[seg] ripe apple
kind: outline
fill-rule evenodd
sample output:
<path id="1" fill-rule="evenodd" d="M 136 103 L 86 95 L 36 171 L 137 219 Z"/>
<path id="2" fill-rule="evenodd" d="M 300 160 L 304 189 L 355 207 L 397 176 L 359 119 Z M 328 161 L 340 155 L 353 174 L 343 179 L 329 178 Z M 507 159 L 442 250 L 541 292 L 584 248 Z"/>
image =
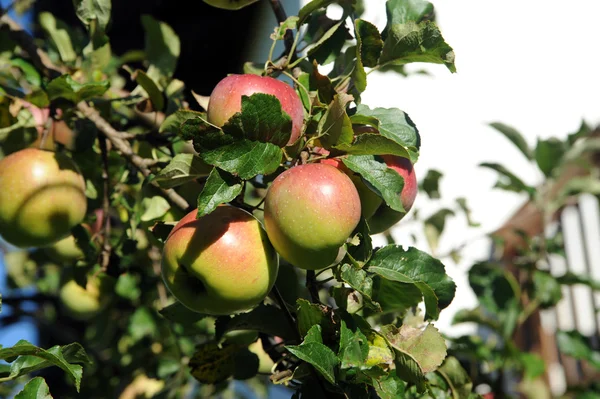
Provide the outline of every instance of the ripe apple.
<path id="1" fill-rule="evenodd" d="M 348 175 L 354 184 L 358 192 L 361 204 L 361 213 L 364 218 L 367 219 L 374 215 L 375 212 L 383 202 L 382 198 L 378 196 L 375 192 L 368 188 L 360 176 L 360 175 L 347 168 L 341 159 L 337 158 L 330 158 L 321 160 L 318 162 L 331 165 Z"/>
<path id="2" fill-rule="evenodd" d="M 103 310 L 109 303 L 111 298 L 110 294 L 114 287 L 114 279 L 106 276 L 89 277 L 85 288 L 81 287 L 74 279 L 70 279 L 60 288 L 59 297 L 64 310 L 74 319 L 83 321 L 90 320 Z"/>
<path id="3" fill-rule="evenodd" d="M 219 206 L 215 211 L 196 220 L 197 210 L 190 212 L 172 230 L 165 243 L 162 255 L 162 275 L 166 285 L 176 299 L 193 311 L 214 315 L 223 315 L 237 313 L 250 309 L 262 301 L 270 291 L 277 277 L 278 267 L 277 254 L 270 243 L 260 222 L 248 212 L 231 206 Z"/>
<path id="4" fill-rule="evenodd" d="M 401 195 L 401 202 L 406 212 L 399 212 L 392 209 L 384 203 L 379 206 L 372 217 L 367 220 L 371 234 L 375 234 L 383 232 L 391 227 L 401 220 L 412 207 L 418 191 L 416 176 L 411 161 L 403 157 L 391 155 L 383 155 L 382 157 L 385 163 L 392 169 L 399 173 L 404 179 L 404 186 Z"/>
<path id="5" fill-rule="evenodd" d="M 67 155 L 33 148 L 27 148 L 11 154 L 0 161 L 0 233 L 7 242 L 19 247 L 39 247 L 49 245 L 67 236 L 72 228 L 83 221 L 87 207 L 87 201 L 85 195 L 85 182 L 75 163 Z"/>
<path id="6" fill-rule="evenodd" d="M 292 120 L 292 130 L 288 145 L 293 143 L 300 137 L 303 124 L 304 112 L 303 106 L 299 97 L 292 87 L 281 81 L 270 77 L 266 77 L 250 74 L 244 74 L 240 75 L 232 74 L 223 79 L 216 85 L 211 94 L 207 112 L 207 118 L 209 122 L 220 127 L 224 125 L 234 114 L 241 111 L 241 104 L 242 96 L 250 96 L 255 93 L 261 93 L 273 95 L 277 97 L 281 104 L 282 110 L 288 114 Z"/>
<path id="7" fill-rule="evenodd" d="M 279 175 L 268 189 L 265 200 L 264 217 L 266 230 L 269 238 L 278 253 L 291 264 L 303 269 L 317 270 L 328 266 L 335 260 L 341 247 L 359 223 L 361 214 L 361 205 L 359 195 L 352 181 L 347 175 L 331 165 L 315 163 L 293 167 Z"/>

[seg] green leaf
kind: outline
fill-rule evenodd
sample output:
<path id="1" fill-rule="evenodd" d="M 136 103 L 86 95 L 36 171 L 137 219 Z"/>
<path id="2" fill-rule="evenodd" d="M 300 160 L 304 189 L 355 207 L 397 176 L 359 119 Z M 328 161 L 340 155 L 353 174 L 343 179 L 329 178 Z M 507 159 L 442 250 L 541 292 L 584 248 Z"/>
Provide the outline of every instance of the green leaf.
<path id="1" fill-rule="evenodd" d="M 201 117 L 206 117 L 205 113 L 184 109 L 179 109 L 164 120 L 159 129 L 159 133 L 168 132 L 179 133 L 183 125 L 187 120 L 191 119 L 195 119 Z"/>
<path id="2" fill-rule="evenodd" d="M 155 111 L 163 111 L 165 104 L 163 93 L 154 80 L 150 77 L 143 71 L 138 69 L 134 72 L 133 76 L 138 84 L 146 91 Z"/>
<path id="3" fill-rule="evenodd" d="M 440 171 L 433 169 L 429 169 L 424 179 L 422 180 L 419 188 L 423 191 L 425 191 L 427 195 L 430 199 L 437 199 L 441 198 L 439 188 L 439 184 L 440 180 L 443 175 Z"/>
<path id="4" fill-rule="evenodd" d="M 208 316 L 203 314 L 192 311 L 183 305 L 179 302 L 176 302 L 160 310 L 159 313 L 168 320 L 172 322 L 177 323 L 184 325 L 189 325 L 201 320 Z"/>
<path id="5" fill-rule="evenodd" d="M 527 185 L 519 178 L 503 166 L 497 163 L 491 163 L 486 162 L 478 164 L 481 167 L 485 167 L 494 170 L 500 174 L 500 178 L 496 184 L 495 187 L 503 189 L 508 191 L 521 192 L 525 192 L 532 196 L 535 194 L 535 188 Z"/>
<path id="6" fill-rule="evenodd" d="M 212 169 L 211 167 L 204 162 L 197 155 L 184 153 L 185 154 L 177 154 L 166 167 L 159 172 L 154 180 L 161 187 L 166 189 L 175 187 L 208 175 Z"/>
<path id="7" fill-rule="evenodd" d="M 556 279 L 559 284 L 570 285 L 582 284 L 587 286 L 591 288 L 592 290 L 596 291 L 600 291 L 600 280 L 595 280 L 586 274 L 579 275 L 569 271 L 560 277 L 556 277 Z"/>
<path id="8" fill-rule="evenodd" d="M 351 118 L 352 124 L 363 124 L 374 127 L 379 131 L 380 135 L 389 139 L 405 148 L 410 155 L 409 157 L 413 163 L 417 161 L 418 157 L 418 153 L 421 143 L 419 132 L 414 124 L 407 114 L 396 108 L 375 108 L 371 110 L 369 107 L 363 104 L 359 104 L 355 113 Z"/>
<path id="9" fill-rule="evenodd" d="M 223 131 L 227 134 L 237 137 L 244 137 L 249 140 L 267 143 L 271 143 L 280 147 L 286 146 L 291 136 L 292 125 L 292 121 L 289 115 L 282 110 L 279 100 L 273 95 L 261 93 L 256 93 L 250 96 L 242 96 L 241 105 L 241 111 L 233 115 L 223 127 Z"/>
<path id="10" fill-rule="evenodd" d="M 235 356 L 239 349 L 236 344 L 231 345 L 225 344 L 221 347 L 215 342 L 206 342 L 196 347 L 196 351 L 189 362 L 190 371 L 193 377 L 203 384 L 217 384 L 232 376 L 235 370 Z"/>
<path id="11" fill-rule="evenodd" d="M 380 65 L 402 65 L 414 62 L 425 62 L 429 63 L 444 64 L 452 72 L 456 72 L 455 62 L 455 55 L 452 49 L 445 41 L 439 29 L 435 23 L 430 21 L 425 21 L 418 24 L 410 20 L 405 23 L 391 25 L 388 30 L 379 62 Z"/>
<path id="12" fill-rule="evenodd" d="M 73 79 L 70 75 L 66 74 L 54 79 L 48 83 L 46 90 L 50 100 L 54 100 L 59 98 L 63 98 L 75 103 L 93 98 L 102 96 L 108 89 L 110 85 L 109 81 L 107 80 L 100 82 L 93 82 L 81 84 Z"/>
<path id="13" fill-rule="evenodd" d="M 446 208 L 442 208 L 435 213 L 429 217 L 424 221 L 424 228 L 426 237 L 429 245 L 432 251 L 436 251 L 438 245 L 439 239 L 443 232 L 445 227 L 446 218 L 450 216 L 454 216 L 454 212 L 451 210 Z"/>
<path id="14" fill-rule="evenodd" d="M 237 176 L 244 180 L 248 180 L 258 175 L 267 175 L 276 171 L 280 164 L 282 157 L 282 153 L 281 148 L 271 143 L 266 143 L 242 139 L 221 147 L 212 150 L 208 149 L 199 151 L 204 162 L 208 163 Z"/>
<path id="15" fill-rule="evenodd" d="M 217 340 L 221 339 L 225 333 L 230 331 L 245 330 L 252 330 L 261 332 L 286 339 L 296 339 L 297 333 L 292 329 L 284 312 L 276 307 L 271 305 L 260 304 L 250 312 L 236 315 L 232 317 L 219 317 L 215 324 L 215 336 Z"/>
<path id="16" fill-rule="evenodd" d="M 177 65 L 177 61 L 180 54 L 180 40 L 174 31 L 168 24 L 158 21 L 149 15 L 142 15 L 141 19 L 145 32 L 145 51 L 147 58 L 151 65 L 157 69 L 159 73 L 153 73 L 149 68 L 148 73 L 154 80 L 160 77 L 171 78 Z"/>
<path id="17" fill-rule="evenodd" d="M 146 336 L 154 337 L 158 331 L 158 326 L 152 313 L 147 307 L 138 307 L 129 320 L 128 331 L 135 343 Z"/>
<path id="18" fill-rule="evenodd" d="M 50 394 L 49 388 L 45 382 L 44 378 L 40 377 L 35 377 L 28 382 L 23 389 L 13 399 L 51 399 L 53 398 Z"/>
<path id="19" fill-rule="evenodd" d="M 327 310 L 323 305 L 314 304 L 304 299 L 299 298 L 296 303 L 296 308 L 298 331 L 303 338 L 313 326 L 320 325 L 324 321 Z"/>
<path id="20" fill-rule="evenodd" d="M 549 308 L 555 306 L 562 298 L 562 291 L 560 283 L 548 272 L 540 270 L 533 270 L 533 284 L 530 295 L 530 298 L 537 300 L 542 308 Z"/>
<path id="21" fill-rule="evenodd" d="M 515 145 L 525 157 L 529 160 L 533 159 L 532 152 L 527 143 L 525 139 L 520 132 L 513 127 L 500 122 L 493 122 L 489 125 L 501 133 Z"/>
<path id="22" fill-rule="evenodd" d="M 521 293 L 519 284 L 513 275 L 502 266 L 486 262 L 478 262 L 472 266 L 469 272 L 469 282 L 480 303 L 488 312 L 492 312 L 498 318 L 500 330 L 498 332 L 501 336 L 507 339 L 511 337 L 517 322 L 521 311 L 520 302 Z"/>
<path id="23" fill-rule="evenodd" d="M 538 355 L 534 353 L 521 352 L 518 356 L 518 360 L 524 372 L 525 378 L 532 380 L 541 376 L 545 373 L 546 368 L 544 359 L 543 359 Z"/>
<path id="24" fill-rule="evenodd" d="M 464 398 L 468 398 L 472 391 L 473 385 L 468 374 L 461 365 L 459 361 L 454 357 L 450 356 L 445 359 L 443 364 L 435 371 L 441 375 L 449 386 L 452 394 L 452 397 L 460 399 Z"/>
<path id="25" fill-rule="evenodd" d="M 82 365 L 72 363 L 91 363 L 80 343 L 74 343 L 61 347 L 57 345 L 47 350 L 35 346 L 24 340 L 19 340 L 13 347 L 5 348 L 0 348 L 0 359 L 5 360 L 16 358 L 12 363 L 10 373 L 8 378 L 13 379 L 21 375 L 30 373 L 46 367 L 57 366 L 64 370 L 71 381 L 74 383 L 77 390 L 79 392 L 82 375 Z"/>
<path id="26" fill-rule="evenodd" d="M 577 331 L 558 331 L 556 335 L 558 348 L 561 353 L 579 360 L 584 360 L 597 369 L 600 370 L 600 352 L 593 350 L 590 340 Z"/>
<path id="27" fill-rule="evenodd" d="M 274 33 L 271 34 L 270 37 L 273 40 L 283 40 L 287 31 L 287 30 L 291 30 L 295 29 L 297 24 L 298 18 L 297 16 L 290 16 L 284 21 L 279 24 L 279 26 L 274 29 Z"/>
<path id="28" fill-rule="evenodd" d="M 115 292 L 120 296 L 129 300 L 134 301 L 139 298 L 141 293 L 136 276 L 130 273 L 122 273 L 118 278 L 115 287 Z"/>
<path id="29" fill-rule="evenodd" d="M 329 105 L 325 114 L 319 122 L 318 130 L 319 134 L 319 139 L 324 147 L 328 149 L 343 144 L 349 144 L 352 142 L 354 133 L 353 134 L 352 124 L 346 112 L 346 108 L 349 102 L 354 98 L 350 95 L 341 93 L 335 95 L 333 100 Z"/>
<path id="30" fill-rule="evenodd" d="M 369 346 L 367 338 L 358 328 L 354 331 L 349 329 L 343 320 L 341 324 L 338 355 L 341 369 L 360 368 L 364 366 L 368 356 L 369 350 Z"/>
<path id="31" fill-rule="evenodd" d="M 567 149 L 566 144 L 562 141 L 556 138 L 552 138 L 545 140 L 538 139 L 535 151 L 535 159 L 539 168 L 543 172 L 546 177 L 550 177 L 557 166 L 561 165 L 561 160 Z"/>
<path id="32" fill-rule="evenodd" d="M 390 373 L 386 375 L 379 379 L 375 378 L 372 379 L 372 385 L 377 393 L 378 396 L 382 399 L 395 399 L 405 397 L 406 382 L 405 382 L 399 377 L 394 373 Z"/>
<path id="33" fill-rule="evenodd" d="M 385 155 L 387 154 L 401 156 L 410 159 L 411 153 L 403 146 L 379 134 L 364 133 L 356 135 L 352 144 L 340 144 L 335 147 L 338 150 L 354 155 Z"/>
<path id="34" fill-rule="evenodd" d="M 164 197 L 160 196 L 154 196 L 150 198 L 144 198 L 141 204 L 142 210 L 142 214 L 140 218 L 141 221 L 146 222 L 161 218 L 166 214 L 171 207 L 168 201 Z"/>
<path id="35" fill-rule="evenodd" d="M 428 19 L 434 14 L 434 7 L 430 2 L 422 0 L 387 0 L 386 5 L 387 24 L 386 31 L 391 25 L 402 24 L 409 22 L 414 22 L 418 23 L 423 21 L 424 19 Z"/>
<path id="36" fill-rule="evenodd" d="M 259 0 L 202 0 L 206 3 L 214 7 L 227 10 L 238 10 L 257 2 Z"/>
<path id="37" fill-rule="evenodd" d="M 387 325 L 382 327 L 382 333 L 391 346 L 399 352 L 408 356 L 418 363 L 420 370 L 424 373 L 430 372 L 436 370 L 442 363 L 446 356 L 446 344 L 443 336 L 432 324 L 428 324 L 424 330 L 406 325 L 402 325 L 399 329 L 392 325 Z"/>
<path id="38" fill-rule="evenodd" d="M 320 336 L 321 327 L 319 325 L 315 325 L 309 331 L 307 335 L 312 339 L 308 342 L 304 342 L 298 346 L 286 346 L 286 349 L 295 356 L 304 361 L 312 365 L 326 380 L 332 384 L 335 384 L 335 369 L 338 364 L 338 359 L 334 352 L 328 347 L 312 338 L 315 335 Z"/>
<path id="39" fill-rule="evenodd" d="M 12 58 L 9 62 L 11 65 L 20 69 L 28 83 L 35 87 L 41 86 L 42 82 L 41 75 L 33 65 L 29 62 L 22 58 L 15 57 L 17 58 Z"/>
<path id="40" fill-rule="evenodd" d="M 337 0 L 313 0 L 308 3 L 301 8 L 298 14 L 299 18 L 297 22 L 297 26 L 299 27 L 306 22 L 308 17 L 315 13 L 315 11 L 319 10 L 320 8 L 324 8 L 333 3 Z"/>
<path id="41" fill-rule="evenodd" d="M 233 378 L 237 380 L 244 380 L 249 379 L 256 376 L 259 370 L 260 362 L 258 356 L 254 353 L 245 348 L 244 348 L 235 354 L 234 359 L 234 363 Z"/>
<path id="42" fill-rule="evenodd" d="M 466 198 L 462 197 L 458 197 L 460 198 L 456 198 L 456 202 L 464 213 L 466 217 L 469 227 L 479 227 L 480 223 L 473 221 L 471 217 L 471 211 L 467 204 Z"/>
<path id="43" fill-rule="evenodd" d="M 351 170 L 359 174 L 368 187 L 378 195 L 383 198 L 386 204 L 395 211 L 401 212 L 405 212 L 401 199 L 401 194 L 404 187 L 404 179 L 398 172 L 386 166 L 385 162 L 378 161 L 374 156 L 366 155 L 357 156 L 353 155 L 343 159 L 343 163 Z"/>
<path id="44" fill-rule="evenodd" d="M 380 312 L 382 307 L 372 299 L 373 293 L 373 280 L 366 271 L 356 266 L 345 264 L 341 266 L 339 274 L 339 279 L 361 294 L 366 305 L 373 310 Z"/>
<path id="45" fill-rule="evenodd" d="M 73 61 L 77 58 L 77 54 L 75 53 L 69 33 L 69 27 L 62 21 L 57 19 L 49 12 L 41 12 L 39 15 L 39 21 L 41 26 L 51 38 L 59 52 L 62 61 L 68 63 Z"/>
<path id="46" fill-rule="evenodd" d="M 380 56 L 383 46 L 383 42 L 380 34 L 376 26 L 367 21 L 360 19 L 355 19 L 355 31 L 357 38 L 357 55 L 359 55 L 362 63 L 365 67 L 375 67 Z"/>
<path id="47" fill-rule="evenodd" d="M 406 251 L 401 246 L 393 245 L 388 245 L 375 253 L 366 267 L 368 271 L 375 273 L 386 279 L 402 283 L 415 284 L 425 297 L 426 310 L 429 318 L 439 314 L 439 310 L 448 306 L 454 297 L 456 286 L 446 273 L 444 265 L 440 261 L 421 251 L 410 246 Z M 437 302 L 437 306 L 434 309 L 430 307 Z"/>
<path id="48" fill-rule="evenodd" d="M 213 168 L 198 198 L 197 215 L 197 219 L 208 214 L 215 210 L 220 204 L 228 203 L 234 199 L 242 192 L 243 186 L 242 181 L 226 172 L 222 171 L 217 168 Z"/>
<path id="49" fill-rule="evenodd" d="M 111 11 L 111 0 L 73 0 L 73 4 L 75 8 L 76 15 L 84 25 L 89 26 L 94 19 L 101 30 L 105 31 L 110 19 Z"/>

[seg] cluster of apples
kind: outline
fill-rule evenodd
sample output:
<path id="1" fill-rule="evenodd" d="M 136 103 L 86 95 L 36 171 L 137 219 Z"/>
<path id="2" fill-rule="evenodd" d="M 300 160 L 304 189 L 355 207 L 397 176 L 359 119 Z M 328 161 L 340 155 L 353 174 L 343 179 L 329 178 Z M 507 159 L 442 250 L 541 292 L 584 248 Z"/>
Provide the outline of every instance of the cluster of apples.
<path id="1" fill-rule="evenodd" d="M 190 309 L 204 314 L 221 315 L 243 312 L 263 301 L 273 286 L 278 272 L 278 254 L 292 265 L 307 270 L 319 270 L 331 265 L 338 257 L 343 246 L 359 223 L 362 215 L 368 222 L 372 234 L 385 231 L 399 221 L 405 214 L 389 208 L 380 197 L 367 187 L 360 177 L 347 168 L 339 158 L 325 158 L 318 161 L 292 167 L 277 176 L 268 189 L 264 204 L 264 227 L 258 219 L 244 210 L 223 204 L 210 214 L 197 219 L 195 210 L 186 215 L 172 230 L 165 243 L 162 260 L 162 271 L 165 284 L 177 300 Z M 263 92 L 276 96 L 283 109 L 292 118 L 292 134 L 288 144 L 294 143 L 301 135 L 304 111 L 301 101 L 292 87 L 278 79 L 249 75 L 229 75 L 215 87 L 211 95 L 207 113 L 208 122 L 221 127 L 241 108 L 241 97 Z M 404 157 L 385 155 L 383 161 L 402 176 L 405 182 L 400 198 L 404 208 L 408 213 L 416 197 L 417 185 L 412 163 Z M 321 154 L 328 155 L 325 149 Z"/>

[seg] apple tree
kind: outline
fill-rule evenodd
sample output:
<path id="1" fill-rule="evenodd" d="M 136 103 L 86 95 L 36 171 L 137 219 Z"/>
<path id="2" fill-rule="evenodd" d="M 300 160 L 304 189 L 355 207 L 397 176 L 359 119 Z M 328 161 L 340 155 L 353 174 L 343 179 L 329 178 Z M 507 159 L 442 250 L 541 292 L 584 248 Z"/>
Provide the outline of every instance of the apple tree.
<path id="1" fill-rule="evenodd" d="M 0 156 L 0 234 L 11 247 L 4 256 L 10 288 L 1 299 L 11 309 L 3 324 L 30 316 L 41 332 L 39 347 L 24 340 L 0 350 L 0 394 L 20 397 L 161 398 L 232 396 L 239 380 L 259 394 L 272 385 L 286 386 L 294 398 L 325 398 L 472 397 L 472 385 L 460 362 L 447 354 L 446 340 L 434 325 L 442 310 L 452 302 L 456 288 L 441 262 L 420 249 L 396 243 L 374 248 L 370 236 L 395 226 L 413 206 L 418 190 L 414 169 L 422 145 L 417 123 L 400 109 L 371 107 L 360 100 L 371 71 L 406 74 L 404 65 L 415 62 L 438 63 L 455 72 L 454 53 L 436 25 L 433 4 L 423 0 L 387 0 L 387 23 L 382 30 L 363 18 L 361 1 L 312 0 L 295 15 L 287 17 L 281 1 L 269 1 L 279 22 L 268 38 L 272 48 L 262 64 L 247 62 L 236 71 L 224 70 L 212 93 L 190 94 L 184 82 L 174 76 L 182 41 L 168 24 L 148 15 L 141 16 L 146 38 L 144 51 L 118 56 L 111 49 L 111 1 L 73 1 L 73 9 L 82 24 L 72 27 L 46 11 L 37 16 L 45 38 L 36 41 L 2 10 L 0 22 Z M 244 7 L 256 7 L 255 0 L 205 2 L 233 13 Z M 27 7 L 29 2 L 16 1 L 13 7 Z M 20 289 L 35 287 L 31 296 Z"/>

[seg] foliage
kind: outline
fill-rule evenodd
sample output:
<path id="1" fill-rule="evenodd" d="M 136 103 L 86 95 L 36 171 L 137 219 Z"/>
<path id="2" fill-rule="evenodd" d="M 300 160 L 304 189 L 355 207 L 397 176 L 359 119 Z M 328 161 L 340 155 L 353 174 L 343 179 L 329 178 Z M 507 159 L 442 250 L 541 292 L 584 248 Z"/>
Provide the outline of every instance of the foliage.
<path id="1" fill-rule="evenodd" d="M 470 336 L 448 341 L 433 324 L 454 298 L 456 287 L 439 259 L 417 248 L 394 243 L 374 248 L 364 217 L 344 245 L 345 255 L 329 267 L 317 272 L 298 269 L 281 259 L 277 283 L 267 298 L 250 312 L 214 317 L 193 312 L 175 300 L 166 289 L 161 274 L 161 250 L 175 223 L 196 207 L 198 217 L 212 213 L 221 203 L 240 207 L 262 220 L 264 196 L 274 178 L 296 165 L 317 162 L 324 157 L 339 158 L 393 211 L 405 211 L 399 199 L 405 180 L 385 165 L 380 155 L 396 155 L 417 163 L 422 139 L 414 121 L 400 109 L 371 108 L 360 101 L 371 71 L 407 74 L 403 66 L 415 62 L 436 63 L 455 73 L 454 53 L 436 25 L 433 4 L 423 0 L 387 0 L 387 24 L 382 31 L 361 17 L 361 3 L 354 0 L 312 0 L 295 16 L 284 18 L 279 1 L 273 1 L 279 24 L 270 36 L 273 44 L 264 65 L 245 63 L 244 72 L 279 78 L 293 85 L 304 107 L 303 136 L 287 145 L 291 131 L 290 119 L 275 96 L 260 94 L 243 97 L 241 110 L 220 127 L 208 122 L 206 97 L 190 103 L 186 83 L 174 77 L 183 42 L 169 25 L 149 15 L 140 16 L 145 32 L 145 47 L 141 54 L 116 55 L 112 49 L 110 0 L 72 1 L 81 26 L 69 26 L 48 12 L 37 16 L 45 38 L 37 41 L 20 29 L 2 10 L 0 24 L 0 103 L 0 157 L 33 145 L 69 154 L 85 176 L 89 215 L 71 231 L 80 256 L 69 260 L 57 258 L 49 248 L 11 251 L 4 255 L 11 289 L 1 298 L 12 312 L 0 319 L 4 325 L 31 316 L 44 334 L 44 349 L 23 341 L 10 348 L 0 348 L 0 395 L 17 394 L 16 398 L 67 398 L 148 397 L 177 398 L 233 395 L 236 379 L 260 394 L 270 384 L 287 386 L 294 398 L 395 398 L 402 397 L 471 398 L 481 375 L 467 373 L 461 363 L 485 363 L 493 370 L 515 368 L 531 379 L 544 372 L 537 356 L 520 352 L 510 340 L 535 309 L 554 305 L 560 298 L 560 284 L 584 283 L 597 288 L 597 283 L 578 276 L 553 277 L 535 267 L 548 251 L 548 246 L 536 246 L 524 255 L 534 307 L 523 303 L 521 289 L 511 274 L 492 262 L 479 262 L 470 270 L 470 283 L 480 297 L 481 307 L 458 314 L 456 322 L 475 321 L 500 337 L 496 346 Z M 558 173 L 556 160 L 576 158 L 581 134 L 570 136 L 568 141 L 542 140 L 532 150 L 516 130 L 499 123 L 492 125 L 508 137 L 550 179 Z M 75 313 L 62 288 L 74 280 L 83 290 L 94 279 L 102 279 L 97 308 L 87 314 Z M 461 212 L 474 227 L 465 198 L 457 198 L 455 209 L 443 208 L 422 221 L 433 254 L 448 218 Z M 562 351 L 596 365 L 598 357 L 575 332 L 562 332 L 558 340 Z M 496 186 L 538 198 L 539 191 L 501 165 L 487 163 L 502 177 Z M 431 170 L 419 187 L 431 198 L 440 198 L 441 172 Z M 548 206 L 555 210 L 580 190 L 599 187 L 575 182 Z M 254 5 L 255 1 L 204 0 L 229 12 Z M 334 3 L 342 9 L 341 17 L 332 19 L 327 11 Z M 19 289 L 35 286 L 34 296 L 21 295 Z M 276 44 L 283 43 L 286 51 L 276 56 Z M 46 109 L 50 116 L 40 121 L 40 111 Z M 57 126 L 67 127 L 65 140 Z"/>

